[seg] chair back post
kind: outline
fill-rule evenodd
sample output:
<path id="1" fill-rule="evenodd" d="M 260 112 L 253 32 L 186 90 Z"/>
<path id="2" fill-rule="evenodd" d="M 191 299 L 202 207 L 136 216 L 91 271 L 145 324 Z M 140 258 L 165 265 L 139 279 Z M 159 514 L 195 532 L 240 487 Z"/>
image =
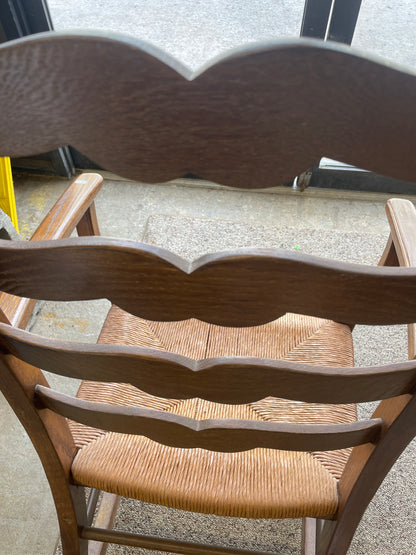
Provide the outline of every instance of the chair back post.
<path id="1" fill-rule="evenodd" d="M 80 495 L 71 491 L 71 464 L 76 452 L 76 448 L 66 420 L 59 415 L 45 408 L 38 408 L 35 398 L 35 386 L 40 384 L 49 387 L 44 375 L 39 369 L 27 364 L 11 355 L 1 353 L 0 358 L 0 389 L 29 435 L 41 461 L 49 483 L 56 507 L 64 553 L 70 553 L 76 555 L 86 555 L 85 547 L 86 541 L 78 538 L 78 522 L 83 514 L 82 504 Z"/>

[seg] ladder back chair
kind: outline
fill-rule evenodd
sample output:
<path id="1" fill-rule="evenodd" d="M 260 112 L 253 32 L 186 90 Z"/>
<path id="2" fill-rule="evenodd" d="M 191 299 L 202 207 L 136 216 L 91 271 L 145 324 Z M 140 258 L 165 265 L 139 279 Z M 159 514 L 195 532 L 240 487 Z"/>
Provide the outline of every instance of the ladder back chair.
<path id="1" fill-rule="evenodd" d="M 111 542 L 178 553 L 241 553 L 245 551 L 142 536 L 110 529 L 114 515 L 92 521 L 97 490 L 105 491 L 103 504 L 117 505 L 118 495 L 195 512 L 251 518 L 304 518 L 303 553 L 345 554 L 366 507 L 398 456 L 416 434 L 416 362 L 411 361 L 383 366 L 353 368 L 352 326 L 409 323 L 410 351 L 414 356 L 416 309 L 416 214 L 411 202 L 395 200 L 387 205 L 392 231 L 379 267 L 343 263 L 274 249 L 251 249 L 207 255 L 191 263 L 159 247 L 99 237 L 94 214 L 88 209 L 78 231 L 96 236 L 25 242 L 0 241 L 0 286 L 3 308 L 22 301 L 15 297 L 65 301 L 106 298 L 113 302 L 96 345 L 64 342 L 33 335 L 4 311 L 0 332 L 0 388 L 27 430 L 43 464 L 55 500 L 64 554 L 90 554 L 96 542 Z M 23 156 L 71 144 L 100 165 L 127 178 L 157 183 L 191 173 L 234 188 L 264 188 L 284 183 L 316 163 L 324 155 L 410 182 L 416 173 L 416 76 L 334 46 L 305 40 L 249 46 L 216 60 L 196 75 L 155 48 L 131 39 L 98 35 L 52 33 L 23 39 L 0 46 L 0 155 Z M 76 399 L 51 389 L 40 369 L 83 380 Z M 356 402 L 380 401 L 371 419 L 357 421 Z M 88 505 L 85 501 L 85 487 L 93 488 Z"/>

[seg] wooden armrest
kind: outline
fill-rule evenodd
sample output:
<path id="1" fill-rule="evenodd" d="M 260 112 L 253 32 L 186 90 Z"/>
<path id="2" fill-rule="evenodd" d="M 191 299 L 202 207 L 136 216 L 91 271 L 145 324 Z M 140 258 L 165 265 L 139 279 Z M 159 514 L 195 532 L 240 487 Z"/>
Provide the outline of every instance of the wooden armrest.
<path id="1" fill-rule="evenodd" d="M 403 199 L 390 199 L 386 205 L 386 211 L 390 226 L 390 242 L 394 250 L 399 265 L 405 267 L 416 267 L 416 209 L 411 201 Z M 416 324 L 408 324 L 408 345 L 409 359 L 416 359 Z"/>
<path id="2" fill-rule="evenodd" d="M 94 198 L 102 186 L 103 178 L 98 174 L 91 173 L 78 176 L 64 192 L 45 217 L 33 235 L 30 241 L 53 240 L 69 237 L 76 227 L 79 235 L 100 235 L 95 211 Z M 9 323 L 16 327 L 25 328 L 36 303 L 35 299 L 24 298 L 0 292 L 0 321 Z"/>
<path id="3" fill-rule="evenodd" d="M 100 235 L 95 215 L 95 210 L 93 202 L 96 195 L 102 186 L 103 178 L 98 174 L 91 173 L 78 176 L 64 192 L 45 217 L 31 238 L 31 240 L 55 240 L 69 237 L 76 226 L 80 235 Z M 90 226 L 87 225 L 86 220 L 92 220 Z M 93 218 L 90 217 L 92 211 Z M 88 234 L 88 226 L 90 229 Z"/>
<path id="4" fill-rule="evenodd" d="M 397 255 L 400 266 L 410 267 L 411 266 L 416 266 L 416 209 L 411 201 L 403 199 L 390 199 L 386 205 L 386 211 L 390 226 L 392 239 Z"/>

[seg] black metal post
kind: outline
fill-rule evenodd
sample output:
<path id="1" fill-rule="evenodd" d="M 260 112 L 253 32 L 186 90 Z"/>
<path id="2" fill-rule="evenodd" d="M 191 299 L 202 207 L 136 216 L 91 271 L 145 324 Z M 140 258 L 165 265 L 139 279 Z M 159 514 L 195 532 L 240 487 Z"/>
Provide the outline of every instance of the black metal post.
<path id="1" fill-rule="evenodd" d="M 332 4 L 332 0 L 305 0 L 305 4 L 301 29 L 300 36 L 325 39 Z"/>
<path id="2" fill-rule="evenodd" d="M 335 0 L 332 13 L 327 39 L 328 40 L 344 43 L 350 45 L 352 41 L 361 5 L 362 0 Z"/>

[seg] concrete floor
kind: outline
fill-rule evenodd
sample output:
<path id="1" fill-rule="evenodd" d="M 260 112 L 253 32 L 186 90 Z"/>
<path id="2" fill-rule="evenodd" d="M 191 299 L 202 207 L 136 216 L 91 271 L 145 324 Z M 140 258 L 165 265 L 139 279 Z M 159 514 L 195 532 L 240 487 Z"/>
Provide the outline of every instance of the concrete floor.
<path id="1" fill-rule="evenodd" d="M 206 252 L 242 246 L 283 247 L 319 255 L 376 264 L 389 233 L 384 211 L 385 195 L 312 190 L 301 193 L 288 189 L 277 189 L 269 193 L 228 190 L 205 183 L 180 181 L 157 186 L 116 180 L 110 175 L 96 201 L 102 235 L 139 239 L 166 247 L 188 258 L 194 258 Z M 53 505 L 45 478 L 29 440 L 7 405 L 3 401 L 0 405 L 0 489 L 2 500 L 0 507 L 0 555 L 52 555 L 58 534 Z M 351 554 L 412 553 L 416 536 L 413 520 L 416 480 L 413 476 L 415 449 L 413 444 L 399 460 L 366 514 L 350 549 Z M 298 553 L 299 523 L 291 522 L 288 528 L 277 523 L 277 529 L 261 524 L 259 529 L 247 528 L 244 523 L 233 523 L 229 529 L 208 517 L 185 520 L 188 515 L 171 518 L 164 512 L 155 512 L 154 508 L 123 504 L 119 524 L 129 528 L 140 510 L 142 526 L 170 525 L 202 536 L 216 533 L 237 535 L 246 546 L 261 537 L 263 549 L 278 549 L 282 553 Z M 108 308 L 108 302 L 104 300 L 87 303 L 41 303 L 29 326 L 32 331 L 46 336 L 84 341 L 95 341 L 102 321 Z M 68 184 L 63 180 L 22 176 L 14 181 L 21 234 L 27 239 L 51 205 Z M 403 328 L 386 328 L 382 332 L 358 327 L 355 333 L 356 356 L 357 366 L 406 359 L 405 332 Z M 67 380 L 53 378 L 51 385 L 73 393 L 77 385 Z M 143 552 L 113 547 L 108 553 L 134 553 Z M 361 414 L 367 414 L 369 409 L 364 407 Z"/>
<path id="2" fill-rule="evenodd" d="M 214 57 L 228 50 L 249 42 L 273 40 L 277 38 L 299 36 L 305 0 L 104 0 L 48 0 L 53 23 L 56 30 L 75 29 L 94 29 L 109 30 L 129 34 L 156 45 L 174 56 L 194 70 Z M 416 3 L 412 0 L 363 0 L 352 45 L 355 48 L 384 57 L 397 63 L 416 68 L 416 50 L 414 46 L 414 31 L 416 24 Z"/>

